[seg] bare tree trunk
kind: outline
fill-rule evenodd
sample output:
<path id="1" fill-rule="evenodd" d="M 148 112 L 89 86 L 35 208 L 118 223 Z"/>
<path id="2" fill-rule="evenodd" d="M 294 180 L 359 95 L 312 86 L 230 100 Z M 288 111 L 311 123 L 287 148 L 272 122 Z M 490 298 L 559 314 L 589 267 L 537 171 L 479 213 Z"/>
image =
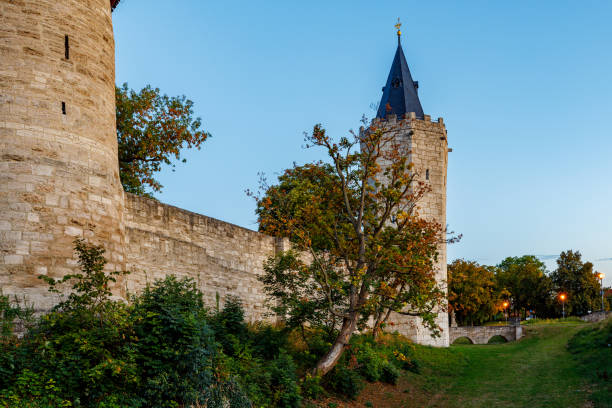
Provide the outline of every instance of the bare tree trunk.
<path id="1" fill-rule="evenodd" d="M 340 331 L 333 345 L 326 355 L 319 360 L 314 370 L 314 375 L 323 376 L 333 369 L 340 358 L 356 327 L 357 317 L 357 313 L 352 313 L 350 318 L 344 318 Z"/>

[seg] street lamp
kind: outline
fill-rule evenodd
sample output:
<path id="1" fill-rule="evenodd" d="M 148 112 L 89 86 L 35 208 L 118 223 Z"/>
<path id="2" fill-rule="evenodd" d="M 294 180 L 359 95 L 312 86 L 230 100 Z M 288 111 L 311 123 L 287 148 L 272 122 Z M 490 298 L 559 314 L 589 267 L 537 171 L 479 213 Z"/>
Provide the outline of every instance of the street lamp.
<path id="1" fill-rule="evenodd" d="M 605 277 L 604 273 L 600 272 L 596 275 L 598 279 L 599 277 L 600 282 L 601 294 L 601 310 L 604 311 L 604 297 L 603 282 L 603 278 Z"/>
<path id="2" fill-rule="evenodd" d="M 563 317 L 564 318 L 565 318 L 564 303 L 564 302 L 566 298 L 566 294 L 562 293 L 559 296 L 560 299 L 562 303 Z"/>
<path id="3" fill-rule="evenodd" d="M 510 304 L 506 301 L 503 302 L 504 314 L 506 318 L 506 323 L 507 325 L 508 318 L 507 314 L 507 310 L 506 310 L 509 305 Z"/>

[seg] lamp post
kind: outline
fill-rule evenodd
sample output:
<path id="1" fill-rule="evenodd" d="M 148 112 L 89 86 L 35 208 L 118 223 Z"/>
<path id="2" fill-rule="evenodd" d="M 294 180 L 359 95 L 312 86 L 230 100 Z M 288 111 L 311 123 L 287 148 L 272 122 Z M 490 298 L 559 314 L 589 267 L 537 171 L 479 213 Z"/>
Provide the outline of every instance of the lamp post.
<path id="1" fill-rule="evenodd" d="M 604 310 L 604 299 L 603 282 L 603 278 L 605 277 L 604 273 L 600 272 L 595 275 L 598 277 L 600 281 L 601 299 L 601 307 L 602 313 Z"/>
<path id="2" fill-rule="evenodd" d="M 564 304 L 565 298 L 566 300 L 566 295 L 563 293 L 562 292 L 559 296 L 560 299 L 562 303 L 562 313 L 564 319 L 565 317 Z"/>
<path id="3" fill-rule="evenodd" d="M 510 304 L 506 301 L 503 302 L 504 313 L 506 320 L 506 324 L 507 326 L 508 319 L 507 312 L 507 308 L 509 305 Z"/>

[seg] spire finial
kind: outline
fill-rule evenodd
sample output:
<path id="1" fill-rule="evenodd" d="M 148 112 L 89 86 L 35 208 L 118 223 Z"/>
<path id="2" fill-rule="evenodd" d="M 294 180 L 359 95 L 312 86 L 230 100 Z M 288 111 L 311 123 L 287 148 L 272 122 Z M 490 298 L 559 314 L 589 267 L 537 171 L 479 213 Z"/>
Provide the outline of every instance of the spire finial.
<path id="1" fill-rule="evenodd" d="M 399 16 L 396 24 L 395 25 L 396 30 L 397 28 L 398 43 L 400 42 L 401 32 L 400 27 L 401 29 L 401 24 Z"/>

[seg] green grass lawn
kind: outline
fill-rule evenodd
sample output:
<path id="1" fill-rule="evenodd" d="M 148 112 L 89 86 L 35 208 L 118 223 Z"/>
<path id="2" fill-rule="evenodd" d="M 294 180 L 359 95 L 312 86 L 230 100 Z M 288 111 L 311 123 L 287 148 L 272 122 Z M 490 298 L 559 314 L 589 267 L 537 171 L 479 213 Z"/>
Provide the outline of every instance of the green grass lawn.
<path id="1" fill-rule="evenodd" d="M 421 378 L 414 376 L 413 380 L 424 381 L 425 389 L 439 390 L 430 406 L 435 407 L 577 407 L 588 406 L 588 387 L 580 371 L 578 362 L 567 350 L 566 346 L 569 339 L 585 325 L 564 323 L 558 324 L 531 325 L 524 328 L 526 336 L 522 341 L 504 344 L 475 346 L 471 345 L 462 345 L 452 346 L 446 353 L 436 350 L 423 357 L 429 373 Z M 440 365 L 444 365 L 444 370 L 440 371 Z M 445 378 L 449 381 L 445 385 Z"/>
<path id="2" fill-rule="evenodd" d="M 612 395 L 597 398 L 600 402 L 595 406 L 589 398 L 594 388 L 593 381 L 585 373 L 585 363 L 567 350 L 567 343 L 579 330 L 593 325 L 577 322 L 533 324 L 523 328 L 526 335 L 521 341 L 502 344 L 478 345 L 454 345 L 447 349 L 440 349 L 417 346 L 416 355 L 422 366 L 421 374 L 406 373 L 396 387 L 379 384 L 368 384 L 356 402 L 338 404 L 338 407 L 459 407 L 463 408 L 480 407 L 526 407 L 530 408 L 543 407 L 580 407 L 607 406 L 607 399 L 612 405 Z M 602 392 L 607 393 L 608 387 Z"/>

